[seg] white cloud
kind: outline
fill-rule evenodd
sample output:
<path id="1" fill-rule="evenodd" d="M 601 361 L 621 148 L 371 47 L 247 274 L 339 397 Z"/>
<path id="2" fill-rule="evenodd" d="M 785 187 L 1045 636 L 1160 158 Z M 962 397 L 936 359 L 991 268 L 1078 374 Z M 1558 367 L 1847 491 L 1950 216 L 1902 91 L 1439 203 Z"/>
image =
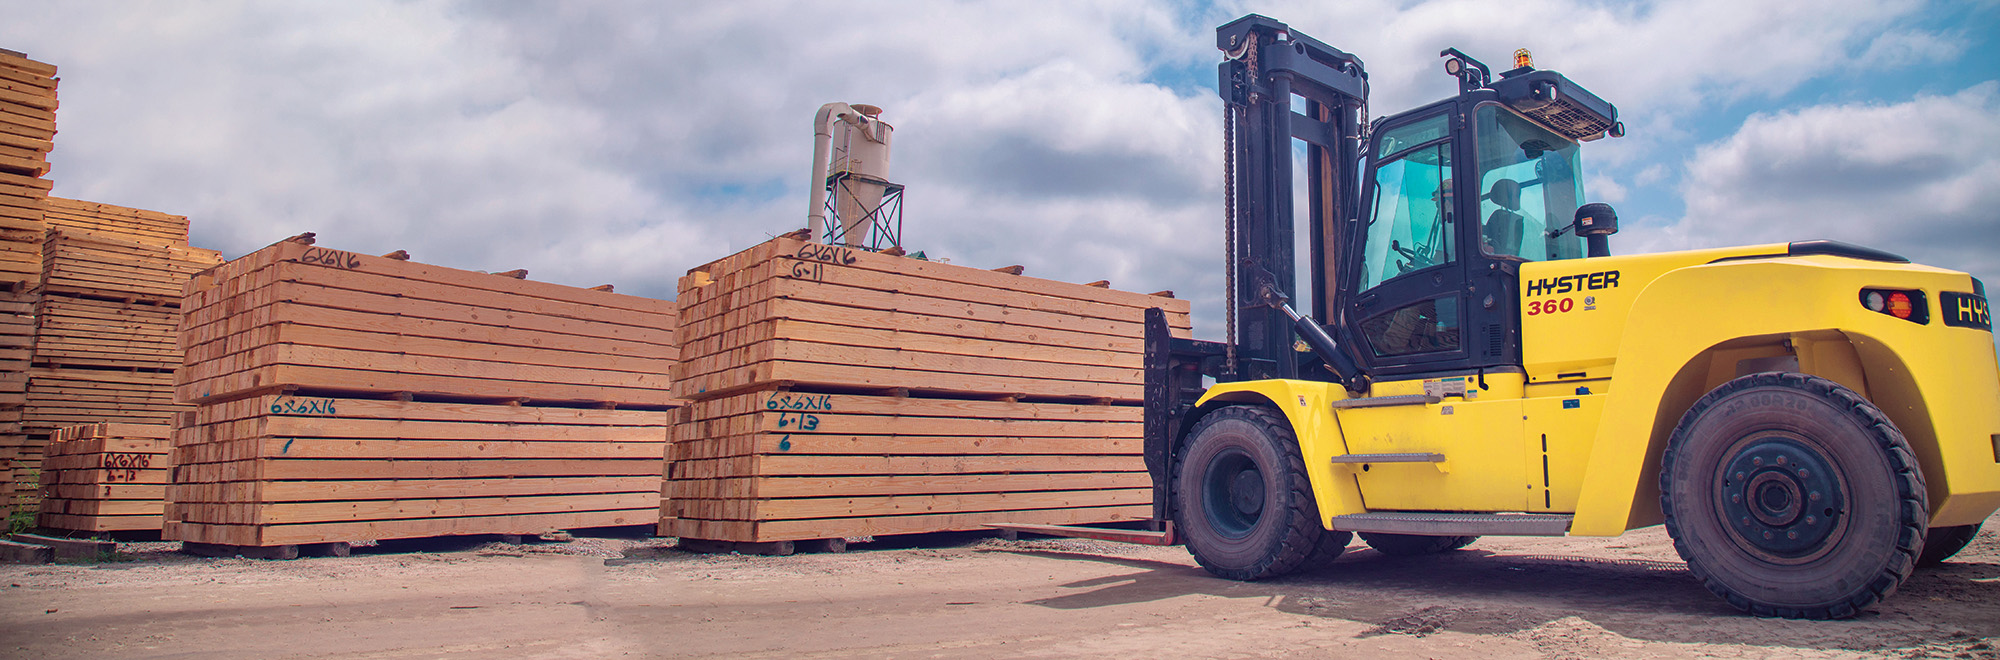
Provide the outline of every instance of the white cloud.
<path id="1" fill-rule="evenodd" d="M 64 68 L 56 193 L 191 215 L 197 243 L 237 254 L 299 231 L 318 230 L 327 245 L 377 253 L 407 248 L 420 260 L 485 271 L 527 267 L 537 279 L 667 297 L 682 271 L 802 225 L 813 110 L 829 100 L 879 104 L 898 129 L 894 179 L 908 185 L 905 228 L 912 247 L 977 268 L 1023 263 L 1037 276 L 1141 290 L 1173 289 L 1196 300 L 1200 322 L 1219 321 L 1220 104 L 1209 87 L 1213 25 L 1245 13 L 1241 7 L 1210 8 L 1127 2 L 857 2 L 656 3 L 621 1 L 551 3 L 245 3 L 185 5 L 1 2 L 0 43 Z M 1512 2 L 1357 0 L 1335 3 L 1288 0 L 1253 8 L 1367 60 L 1377 116 L 1443 98 L 1455 90 L 1435 55 L 1453 45 L 1499 65 L 1518 46 L 1620 105 L 1634 136 L 1592 144 L 1594 198 L 1618 200 L 1681 177 L 1658 162 L 1696 114 L 1733 101 L 1776 98 L 1813 79 L 1846 73 L 1857 53 L 1883 67 L 1958 57 L 1966 38 L 1900 26 L 1921 7 L 1910 0 L 1747 3 L 1718 0 L 1610 5 L 1584 0 Z M 1973 203 L 1986 193 L 1963 178 L 1934 192 Z"/>
<path id="2" fill-rule="evenodd" d="M 1734 136 L 1700 150 L 1687 161 L 1683 190 L 1688 213 L 1677 225 L 1624 237 L 1640 248 L 1669 249 L 1828 238 L 1889 250 L 1930 265 L 1969 271 L 1989 282 L 2000 283 L 2000 129 L 1990 118 L 2000 113 L 2000 83 L 1986 82 L 1947 96 L 1920 96 L 1903 103 L 1825 105 L 1751 116 Z"/>

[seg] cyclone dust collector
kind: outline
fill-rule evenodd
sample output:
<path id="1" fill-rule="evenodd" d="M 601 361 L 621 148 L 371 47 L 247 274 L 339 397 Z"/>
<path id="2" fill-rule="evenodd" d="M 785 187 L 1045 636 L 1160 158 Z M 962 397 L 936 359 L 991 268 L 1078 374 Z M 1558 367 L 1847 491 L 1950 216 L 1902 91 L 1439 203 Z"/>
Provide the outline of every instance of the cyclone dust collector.
<path id="1" fill-rule="evenodd" d="M 808 222 L 811 240 L 879 250 L 900 246 L 901 185 L 887 181 L 893 127 L 880 119 L 880 107 L 831 102 L 821 107 L 814 120 L 814 154 Z M 831 210 L 833 223 L 827 222 Z"/>

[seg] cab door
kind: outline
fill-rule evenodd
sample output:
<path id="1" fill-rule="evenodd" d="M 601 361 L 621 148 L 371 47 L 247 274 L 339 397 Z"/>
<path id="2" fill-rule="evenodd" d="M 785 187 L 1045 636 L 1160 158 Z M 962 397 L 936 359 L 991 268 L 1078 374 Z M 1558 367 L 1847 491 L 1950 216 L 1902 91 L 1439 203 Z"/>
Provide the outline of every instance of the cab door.
<path id="1" fill-rule="evenodd" d="M 1359 466 L 1354 476 L 1369 510 L 1520 511 L 1526 504 L 1521 408 L 1522 381 L 1518 373 L 1479 374 L 1468 337 L 1470 309 L 1468 262 L 1483 263 L 1476 239 L 1477 221 L 1459 215 L 1475 207 L 1458 187 L 1472 185 L 1469 149 L 1454 138 L 1455 104 L 1445 102 L 1432 111 L 1378 129 L 1366 171 L 1360 224 L 1351 239 L 1361 252 L 1352 256 L 1345 310 L 1358 356 L 1376 378 L 1370 396 L 1418 395 L 1429 391 L 1454 393 L 1438 403 L 1340 409 L 1336 412 L 1349 454 L 1442 454 L 1444 463 L 1384 463 Z"/>
<path id="2" fill-rule="evenodd" d="M 1346 317 L 1357 336 L 1361 361 L 1381 377 L 1426 371 L 1465 361 L 1465 272 L 1453 185 L 1456 156 L 1451 128 L 1453 115 L 1448 104 L 1434 112 L 1379 129 L 1369 158 L 1360 229 L 1353 244 L 1360 251 L 1349 274 Z"/>

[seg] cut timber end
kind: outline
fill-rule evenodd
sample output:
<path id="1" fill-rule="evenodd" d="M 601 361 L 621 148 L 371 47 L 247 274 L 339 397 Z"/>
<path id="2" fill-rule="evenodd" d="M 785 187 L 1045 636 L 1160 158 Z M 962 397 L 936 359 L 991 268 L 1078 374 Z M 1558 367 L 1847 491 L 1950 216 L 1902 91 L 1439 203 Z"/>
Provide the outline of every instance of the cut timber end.
<path id="1" fill-rule="evenodd" d="M 908 253 L 900 246 L 893 246 L 883 250 L 879 253 L 886 256 L 904 256 Z"/>
<path id="2" fill-rule="evenodd" d="M 33 564 L 43 564 L 50 563 L 54 560 L 53 549 L 47 546 L 9 541 L 0 541 L 0 563 Z"/>
<path id="3" fill-rule="evenodd" d="M 316 241 L 316 236 L 315 232 L 306 232 L 284 239 L 280 242 L 287 242 L 296 243 L 304 245 L 313 245 Z"/>
<path id="4" fill-rule="evenodd" d="M 614 285 L 610 284 L 605 284 L 589 288 L 589 290 L 606 292 L 607 293 L 614 293 L 615 291 Z"/>
<path id="5" fill-rule="evenodd" d="M 1171 290 L 1163 290 L 1148 294 L 1154 296 L 1168 298 L 1170 299 L 1175 298 L 1175 293 Z"/>
<path id="6" fill-rule="evenodd" d="M 1110 284 L 1109 280 L 1100 280 L 1084 284 L 1086 286 L 1100 288 L 1109 288 Z"/>
<path id="7" fill-rule="evenodd" d="M 384 258 L 401 261 L 408 261 L 410 258 L 410 254 L 405 250 L 396 250 L 396 251 L 382 255 L 380 255 Z"/>
<path id="8" fill-rule="evenodd" d="M 526 279 L 528 272 L 526 269 L 516 269 L 492 274 L 515 279 Z"/>
<path id="9" fill-rule="evenodd" d="M 812 239 L 810 229 L 802 228 L 777 236 L 780 238 L 793 240 L 808 241 Z"/>
<path id="10" fill-rule="evenodd" d="M 995 272 L 999 272 L 1014 275 L 1020 275 L 1024 273 L 1025 267 L 1021 265 L 1012 265 L 1004 267 L 992 269 Z"/>

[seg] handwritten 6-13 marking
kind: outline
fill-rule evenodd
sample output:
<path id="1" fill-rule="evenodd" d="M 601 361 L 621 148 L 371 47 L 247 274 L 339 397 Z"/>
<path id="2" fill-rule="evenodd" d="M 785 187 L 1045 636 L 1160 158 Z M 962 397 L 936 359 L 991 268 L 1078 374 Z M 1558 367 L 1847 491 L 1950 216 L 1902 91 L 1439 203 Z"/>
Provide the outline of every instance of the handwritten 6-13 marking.
<path id="1" fill-rule="evenodd" d="M 790 427 L 802 431 L 815 431 L 820 421 L 817 415 L 793 412 L 780 413 L 777 425 L 780 429 Z"/>

